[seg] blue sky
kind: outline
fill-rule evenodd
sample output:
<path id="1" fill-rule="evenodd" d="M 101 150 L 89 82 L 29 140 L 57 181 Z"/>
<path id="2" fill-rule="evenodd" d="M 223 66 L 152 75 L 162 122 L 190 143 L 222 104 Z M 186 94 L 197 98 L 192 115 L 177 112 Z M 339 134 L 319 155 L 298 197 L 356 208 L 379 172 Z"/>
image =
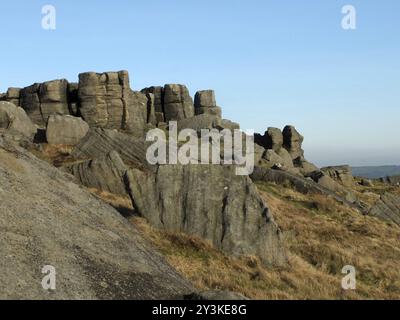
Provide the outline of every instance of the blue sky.
<path id="1" fill-rule="evenodd" d="M 268 126 L 281 127 L 287 124 L 295 125 L 305 137 L 304 147 L 308 158 L 320 165 L 338 164 L 367 165 L 400 164 L 400 1 L 396 0 L 323 0 L 211 0 L 169 0 L 61 1 L 14 0 L 1 2 L 0 7 L 2 14 L 0 21 L 1 51 L 0 92 L 11 86 L 22 86 L 62 77 L 76 82 L 78 73 L 86 71 L 106 71 L 126 69 L 130 71 L 132 87 L 137 90 L 150 85 L 162 85 L 166 83 L 185 83 L 192 93 L 200 89 L 215 89 L 219 105 L 223 107 L 224 116 L 241 123 L 242 128 L 264 132 Z M 52 32 L 41 29 L 41 7 L 46 4 L 54 5 L 57 11 L 57 29 Z M 341 8 L 348 4 L 355 6 L 357 13 L 357 30 L 346 31 L 341 28 Z"/>

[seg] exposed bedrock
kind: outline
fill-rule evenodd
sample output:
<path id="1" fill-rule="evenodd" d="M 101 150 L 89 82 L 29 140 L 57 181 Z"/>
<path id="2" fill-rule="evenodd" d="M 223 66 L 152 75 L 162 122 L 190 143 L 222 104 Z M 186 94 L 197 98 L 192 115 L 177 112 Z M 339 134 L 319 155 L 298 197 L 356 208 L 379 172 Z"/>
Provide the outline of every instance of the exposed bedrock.
<path id="1" fill-rule="evenodd" d="M 267 208 L 248 176 L 236 176 L 234 166 L 211 165 L 166 165 L 158 167 L 155 173 L 131 169 L 127 172 L 126 182 L 136 210 L 156 227 L 175 232 L 183 232 L 209 240 L 214 246 L 230 254 L 237 255 L 258 255 L 266 264 L 280 265 L 286 263 L 286 258 L 282 243 L 280 231 Z"/>

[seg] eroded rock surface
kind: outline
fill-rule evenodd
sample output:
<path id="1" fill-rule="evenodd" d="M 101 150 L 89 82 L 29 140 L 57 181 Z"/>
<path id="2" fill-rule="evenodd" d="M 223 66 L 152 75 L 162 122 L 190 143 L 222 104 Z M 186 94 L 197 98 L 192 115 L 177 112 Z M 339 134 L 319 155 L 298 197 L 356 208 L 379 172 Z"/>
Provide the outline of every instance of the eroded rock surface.
<path id="1" fill-rule="evenodd" d="M 114 209 L 92 195 L 88 191 L 72 182 L 72 177 L 41 161 L 22 149 L 7 144 L 0 137 L 0 257 L 0 299 L 172 299 L 186 296 L 194 291 L 190 284 L 177 273 L 147 242 L 142 239 L 137 230 Z M 56 290 L 51 293 L 42 289 L 41 281 L 44 275 L 40 272 L 45 265 L 50 265 L 56 268 Z"/>
<path id="2" fill-rule="evenodd" d="M 255 255 L 260 257 L 265 263 L 277 265 L 284 264 L 286 260 L 279 229 L 275 223 L 268 209 L 258 194 L 256 188 L 248 177 L 235 175 L 235 166 L 203 165 L 166 165 L 159 166 L 155 174 L 134 169 L 128 171 L 126 179 L 135 209 L 153 225 L 159 228 L 175 232 L 183 232 L 209 240 L 215 246 L 230 254 L 237 255 Z"/>

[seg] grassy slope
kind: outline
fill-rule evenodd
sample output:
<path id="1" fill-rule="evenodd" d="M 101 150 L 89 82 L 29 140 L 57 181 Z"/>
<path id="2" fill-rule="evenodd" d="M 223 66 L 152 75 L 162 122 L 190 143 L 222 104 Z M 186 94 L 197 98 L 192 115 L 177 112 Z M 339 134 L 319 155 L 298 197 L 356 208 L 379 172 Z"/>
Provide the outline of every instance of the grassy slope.
<path id="1" fill-rule="evenodd" d="M 130 199 L 94 190 L 91 191 L 115 207 L 135 224 L 144 236 L 152 242 L 166 257 L 172 266 L 188 278 L 200 289 L 225 289 L 239 292 L 253 299 L 360 299 L 365 298 L 388 299 L 400 299 L 400 273 L 398 269 L 400 262 L 400 227 L 391 225 L 371 217 L 366 217 L 324 196 L 311 195 L 305 196 L 285 187 L 264 183 L 257 186 L 282 230 L 288 247 L 289 265 L 283 269 L 265 268 L 255 257 L 246 257 L 239 259 L 231 258 L 214 249 L 205 241 L 182 234 L 173 234 L 153 229 L 144 219 L 134 217 Z M 374 188 L 357 187 L 357 195 L 365 202 L 371 205 L 387 190 L 400 194 L 400 188 L 376 184 Z M 342 267 L 349 264 L 357 268 L 357 291 L 345 291 L 341 289 Z M 47 148 L 37 154 L 50 162 L 68 162 L 69 147 Z"/>
<path id="2" fill-rule="evenodd" d="M 264 267 L 255 257 L 237 259 L 228 257 L 213 248 L 207 243 L 201 240 L 181 234 L 175 234 L 154 230 L 141 218 L 131 218 L 132 222 L 140 229 L 141 233 L 157 247 L 174 267 L 188 278 L 200 289 L 225 289 L 239 292 L 253 299 L 361 299 L 365 298 L 386 299 L 400 299 L 400 273 L 398 269 L 400 261 L 400 228 L 370 217 L 366 217 L 337 203 L 333 200 L 323 196 L 306 196 L 276 185 L 263 183 L 258 185 L 259 190 L 273 212 L 275 219 L 281 227 L 285 236 L 289 254 L 289 265 L 284 269 L 273 269 Z M 357 271 L 357 288 L 354 292 L 341 290 L 342 267 L 349 264 L 355 266 Z"/>

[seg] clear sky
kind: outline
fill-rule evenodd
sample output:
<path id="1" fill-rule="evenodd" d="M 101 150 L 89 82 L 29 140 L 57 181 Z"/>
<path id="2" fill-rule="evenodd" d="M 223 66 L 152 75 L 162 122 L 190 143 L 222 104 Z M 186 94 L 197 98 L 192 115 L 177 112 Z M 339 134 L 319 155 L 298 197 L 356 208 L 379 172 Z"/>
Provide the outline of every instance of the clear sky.
<path id="1" fill-rule="evenodd" d="M 162 85 L 166 83 L 185 83 L 192 93 L 200 89 L 215 89 L 218 103 L 223 109 L 224 116 L 240 123 L 243 129 L 252 129 L 263 132 L 268 126 L 281 127 L 287 124 L 295 125 L 305 138 L 306 157 L 320 165 L 338 164 L 367 165 L 400 164 L 400 1 L 396 0 L 176 0 L 123 0 L 105 1 L 95 0 L 75 1 L 59 0 L 37 1 L 14 0 L 1 2 L 0 36 L 1 46 L 0 92 L 11 86 L 24 86 L 61 77 L 76 82 L 78 73 L 86 71 L 111 71 L 125 69 L 130 71 L 132 86 L 136 90 L 151 85 Z M 352 4 L 357 10 L 357 30 L 346 30 L 341 28 L 342 6 Z M 55 6 L 57 15 L 56 31 L 41 29 L 42 6 L 48 4 Z"/>

